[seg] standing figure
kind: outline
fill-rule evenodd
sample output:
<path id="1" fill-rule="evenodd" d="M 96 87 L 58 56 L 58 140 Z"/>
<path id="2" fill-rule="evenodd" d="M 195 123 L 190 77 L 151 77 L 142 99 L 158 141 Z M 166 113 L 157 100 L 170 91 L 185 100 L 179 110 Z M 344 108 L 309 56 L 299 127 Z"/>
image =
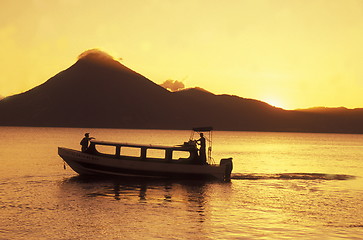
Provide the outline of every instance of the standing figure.
<path id="1" fill-rule="evenodd" d="M 197 144 L 200 145 L 199 152 L 199 156 L 201 163 L 202 164 L 206 164 L 206 139 L 204 137 L 203 133 L 200 133 L 200 139 L 197 140 Z"/>
<path id="2" fill-rule="evenodd" d="M 85 137 L 81 140 L 80 144 L 81 146 L 81 150 L 82 152 L 86 152 L 87 148 L 88 150 L 89 141 L 96 138 L 92 137 L 89 137 L 89 133 L 85 133 Z"/>

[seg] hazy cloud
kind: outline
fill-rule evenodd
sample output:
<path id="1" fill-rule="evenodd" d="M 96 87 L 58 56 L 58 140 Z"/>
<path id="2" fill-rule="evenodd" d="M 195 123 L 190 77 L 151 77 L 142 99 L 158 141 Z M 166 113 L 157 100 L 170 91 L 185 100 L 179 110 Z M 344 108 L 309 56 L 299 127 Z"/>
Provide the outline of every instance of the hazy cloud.
<path id="1" fill-rule="evenodd" d="M 90 49 L 82 53 L 78 56 L 78 60 L 82 59 L 99 60 L 105 60 L 110 59 L 115 60 L 112 56 L 107 53 L 102 51 L 98 49 Z"/>
<path id="2" fill-rule="evenodd" d="M 185 88 L 185 86 L 183 82 L 175 80 L 167 80 L 163 83 L 159 85 L 174 92 L 175 91 L 177 91 Z"/>

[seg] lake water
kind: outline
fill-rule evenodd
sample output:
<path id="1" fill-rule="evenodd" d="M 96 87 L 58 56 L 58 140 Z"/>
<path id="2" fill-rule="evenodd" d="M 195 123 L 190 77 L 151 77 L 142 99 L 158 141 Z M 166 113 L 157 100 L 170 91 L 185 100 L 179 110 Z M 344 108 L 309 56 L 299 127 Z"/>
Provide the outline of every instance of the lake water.
<path id="1" fill-rule="evenodd" d="M 223 157 L 234 157 L 233 179 L 229 183 L 161 180 L 109 180 L 81 178 L 67 166 L 64 170 L 62 159 L 56 154 L 58 146 L 80 149 L 79 142 L 86 131 L 99 140 L 170 145 L 180 144 L 189 139 L 190 131 L 46 128 L 34 128 L 0 127 L 0 239 L 363 239 L 363 135 L 242 132 L 213 132 L 213 156 L 217 163 Z"/>

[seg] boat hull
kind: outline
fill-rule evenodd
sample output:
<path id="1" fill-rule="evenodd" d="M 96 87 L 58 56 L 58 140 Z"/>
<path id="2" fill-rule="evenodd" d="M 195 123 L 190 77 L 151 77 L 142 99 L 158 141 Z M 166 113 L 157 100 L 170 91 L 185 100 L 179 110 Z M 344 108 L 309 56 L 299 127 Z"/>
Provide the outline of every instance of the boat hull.
<path id="1" fill-rule="evenodd" d="M 227 180 L 229 179 L 230 172 L 229 171 L 231 167 L 227 164 L 222 164 L 218 166 L 214 165 L 203 165 L 179 163 L 163 161 L 135 160 L 134 159 L 130 160 L 126 159 L 114 158 L 107 156 L 97 155 L 86 153 L 71 149 L 59 147 L 58 149 L 58 153 L 67 164 L 76 172 L 81 175 L 95 175 L 118 176 L 138 176 L 175 178 L 192 179 L 204 179 Z"/>

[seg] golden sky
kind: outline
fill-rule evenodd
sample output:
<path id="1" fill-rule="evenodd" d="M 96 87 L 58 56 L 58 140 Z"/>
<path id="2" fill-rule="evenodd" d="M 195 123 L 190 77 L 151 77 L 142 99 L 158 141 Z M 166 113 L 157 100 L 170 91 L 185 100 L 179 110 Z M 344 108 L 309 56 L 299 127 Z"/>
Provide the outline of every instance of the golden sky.
<path id="1" fill-rule="evenodd" d="M 231 94 L 261 100 L 288 109 L 312 107 L 316 106 L 357 108 L 363 106 L 363 0 L 180 0 L 25 0 L 0 0 L 0 95 L 5 96 L 25 91 L 42 83 L 57 73 L 73 64 L 79 54 L 89 49 L 98 48 L 117 58 L 122 58 L 122 63 L 159 84 L 168 79 L 182 81 L 186 87 L 200 87 L 217 94 Z"/>

